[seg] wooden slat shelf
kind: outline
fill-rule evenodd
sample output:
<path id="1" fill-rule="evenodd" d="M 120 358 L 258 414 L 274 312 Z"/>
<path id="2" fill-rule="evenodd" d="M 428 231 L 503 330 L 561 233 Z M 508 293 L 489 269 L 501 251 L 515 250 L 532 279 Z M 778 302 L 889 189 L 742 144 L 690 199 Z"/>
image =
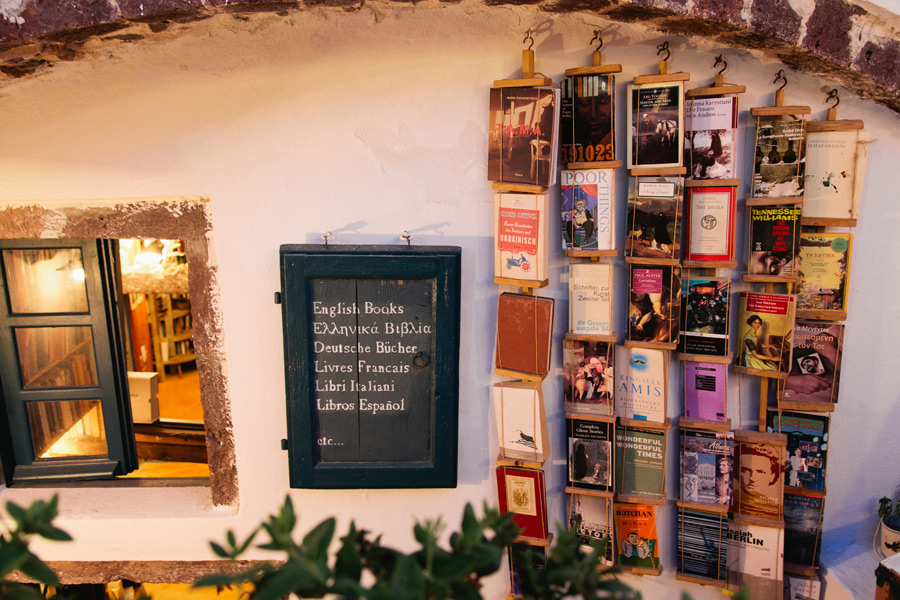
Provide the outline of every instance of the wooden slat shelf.
<path id="1" fill-rule="evenodd" d="M 567 69 L 564 72 L 566 76 L 573 76 L 599 74 L 609 74 L 622 72 L 622 64 L 608 64 L 606 65 L 602 65 L 582 67 L 578 67 Z"/>
<path id="2" fill-rule="evenodd" d="M 676 572 L 675 578 L 678 580 L 701 585 L 705 585 L 713 587 L 724 588 L 726 587 L 726 581 L 685 574 Z"/>
<path id="3" fill-rule="evenodd" d="M 770 527 L 782 529 L 784 528 L 784 519 L 773 519 L 748 515 L 744 515 L 737 513 L 732 513 L 731 520 L 737 525 L 745 524 L 750 525 L 757 525 L 766 527 Z"/>
<path id="4" fill-rule="evenodd" d="M 548 547 L 552 543 L 553 535 L 554 534 L 550 533 L 547 538 L 536 538 L 524 536 L 519 536 L 514 539 L 514 543 L 522 543 L 534 546 L 543 547 Z"/>
<path id="5" fill-rule="evenodd" d="M 717 269 L 721 268 L 728 269 L 733 269 L 737 267 L 737 260 L 725 261 L 690 261 L 686 260 L 682 262 L 682 266 L 687 269 Z"/>
<path id="6" fill-rule="evenodd" d="M 804 495 L 822 498 L 826 497 L 826 491 L 811 490 L 806 488 L 784 485 L 784 494 L 800 495 Z"/>
<path id="7" fill-rule="evenodd" d="M 543 186 L 524 184 L 519 184 L 498 182 L 494 182 L 492 185 L 492 189 L 496 191 L 507 192 L 516 192 L 538 194 L 545 192 L 550 188 Z"/>
<path id="8" fill-rule="evenodd" d="M 664 423 L 622 417 L 618 417 L 618 421 L 620 426 L 631 428 L 654 430 L 658 431 L 669 430 L 672 426 L 672 422 L 670 418 L 666 418 Z"/>
<path id="9" fill-rule="evenodd" d="M 566 411 L 565 414 L 565 418 L 570 419 L 576 419 L 595 422 L 610 423 L 615 423 L 617 418 L 615 415 L 604 415 Z"/>
<path id="10" fill-rule="evenodd" d="M 634 177 L 643 176 L 667 176 L 686 175 L 687 171 L 686 167 L 676 167 L 634 167 L 629 170 L 629 174 Z"/>
<path id="11" fill-rule="evenodd" d="M 682 362 L 697 362 L 719 364 L 730 364 L 733 362 L 734 356 L 732 352 L 730 352 L 724 356 L 703 355 L 682 353 L 678 353 L 677 356 Z"/>
<path id="12" fill-rule="evenodd" d="M 508 79 L 494 80 L 493 87 L 497 88 L 520 87 L 552 86 L 552 79 L 541 77 L 533 77 L 535 78 L 519 79 Z"/>
<path id="13" fill-rule="evenodd" d="M 618 333 L 614 332 L 608 335 L 566 333 L 564 338 L 567 340 L 597 342 L 617 343 L 618 339 Z"/>
<path id="14" fill-rule="evenodd" d="M 731 430 L 731 419 L 727 419 L 723 422 L 693 418 L 682 416 L 678 420 L 678 426 L 682 428 L 697 429 L 709 431 L 717 431 L 726 432 Z"/>
<path id="15" fill-rule="evenodd" d="M 500 285 L 508 285 L 531 289 L 538 289 L 546 287 L 549 283 L 549 279 L 541 280 L 523 280 L 499 277 L 494 277 L 494 283 Z"/>
<path id="16" fill-rule="evenodd" d="M 800 222 L 801 226 L 822 227 L 845 227 L 852 228 L 857 226 L 857 218 L 829 218 L 805 217 L 801 216 Z"/>
<path id="17" fill-rule="evenodd" d="M 644 75 L 640 75 L 633 78 L 633 83 L 636 85 L 651 83 L 664 83 L 684 81 L 690 81 L 690 73 L 684 72 L 675 72 L 677 73 L 666 74 Z"/>
<path id="18" fill-rule="evenodd" d="M 742 179 L 687 179 L 684 184 L 687 188 L 710 187 L 739 187 L 742 183 Z"/>
<path id="19" fill-rule="evenodd" d="M 627 264 L 644 265 L 667 266 L 674 266 L 679 264 L 679 260 L 677 259 L 654 258 L 634 257 L 626 256 L 624 260 Z"/>
<path id="20" fill-rule="evenodd" d="M 613 499 L 615 495 L 613 491 L 606 491 L 573 487 L 566 487 L 565 492 L 569 494 L 577 494 L 604 498 Z"/>
<path id="21" fill-rule="evenodd" d="M 712 504 L 677 500 L 676 505 L 680 508 L 724 515 L 728 514 L 730 506 L 726 504 Z"/>
<path id="22" fill-rule="evenodd" d="M 586 169 L 614 169 L 622 166 L 622 160 L 614 160 L 612 161 L 594 161 L 572 162 L 567 163 L 567 169 L 571 170 Z"/>
<path id="23" fill-rule="evenodd" d="M 536 374 L 495 367 L 494 372 L 498 375 L 511 378 L 534 382 L 541 382 L 546 378 L 547 374 Z"/>
<path id="24" fill-rule="evenodd" d="M 818 402 L 804 402 L 779 400 L 778 404 L 782 410 L 787 410 L 820 413 L 829 413 L 834 411 L 836 407 L 835 403 Z"/>
<path id="25" fill-rule="evenodd" d="M 713 85 L 695 88 L 686 91 L 685 95 L 689 98 L 699 98 L 721 96 L 731 94 L 737 94 L 746 92 L 746 86 L 742 85 L 732 85 L 727 84 L 719 86 Z"/>
<path id="26" fill-rule="evenodd" d="M 663 572 L 663 568 L 661 565 L 655 568 L 649 567 L 634 566 L 617 564 L 616 567 L 621 571 L 637 575 L 659 576 Z"/>
<path id="27" fill-rule="evenodd" d="M 864 122 L 860 120 L 812 120 L 807 123 L 807 132 L 825 132 L 862 130 L 864 127 Z"/>
<path id="28" fill-rule="evenodd" d="M 780 116 L 803 115 L 811 114 L 811 108 L 808 106 L 768 106 L 764 107 L 754 107 L 749 110 L 752 117 L 775 117 Z"/>
<path id="29" fill-rule="evenodd" d="M 770 275 L 748 274 L 742 274 L 742 281 L 750 283 L 795 283 L 799 282 L 799 276 L 791 276 L 793 277 Z"/>
<path id="30" fill-rule="evenodd" d="M 757 376 L 781 380 L 787 378 L 787 373 L 755 369 L 738 365 L 735 365 L 732 369 L 736 372 Z"/>
<path id="31" fill-rule="evenodd" d="M 786 434 L 748 430 L 741 429 L 735 431 L 734 436 L 735 442 L 762 443 L 771 445 L 786 446 L 787 442 L 787 438 Z"/>
<path id="32" fill-rule="evenodd" d="M 796 319 L 805 319 L 823 321 L 845 321 L 848 315 L 846 311 L 845 311 L 811 309 L 796 309 Z"/>
<path id="33" fill-rule="evenodd" d="M 624 345 L 631 348 L 637 348 L 661 350 L 673 350 L 677 349 L 678 343 L 676 342 L 667 343 L 659 342 L 643 342 L 639 341 L 625 340 Z"/>
<path id="34" fill-rule="evenodd" d="M 617 257 L 619 253 L 618 249 L 611 249 L 609 250 L 566 250 L 565 255 L 570 257 L 587 258 L 602 258 Z"/>
<path id="35" fill-rule="evenodd" d="M 495 462 L 497 466 L 506 467 L 514 467 L 537 470 L 542 469 L 544 465 L 545 461 L 537 460 L 532 460 L 505 456 L 501 453 L 497 457 Z"/>
<path id="36" fill-rule="evenodd" d="M 770 206 L 793 205 L 802 206 L 803 200 L 803 196 L 794 196 L 792 197 L 749 197 L 744 200 L 746 206 Z"/>
<path id="37" fill-rule="evenodd" d="M 637 495 L 631 495 L 616 493 L 615 498 L 616 502 L 621 502 L 635 504 L 642 504 L 665 505 L 667 504 L 667 500 L 664 495 L 661 497 L 648 497 Z"/>

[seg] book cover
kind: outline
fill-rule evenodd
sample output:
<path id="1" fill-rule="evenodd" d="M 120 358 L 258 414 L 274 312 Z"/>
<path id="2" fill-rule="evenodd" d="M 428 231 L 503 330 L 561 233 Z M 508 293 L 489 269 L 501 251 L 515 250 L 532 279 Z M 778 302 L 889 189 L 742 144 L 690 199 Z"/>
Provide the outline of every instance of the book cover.
<path id="1" fill-rule="evenodd" d="M 784 564 L 808 568 L 817 568 L 819 564 L 822 532 L 822 519 L 825 497 L 802 494 L 786 493 L 784 499 L 785 540 L 784 557 Z"/>
<path id="2" fill-rule="evenodd" d="M 610 416 L 614 413 L 615 367 L 614 345 L 606 342 L 594 342 L 565 338 L 563 344 L 563 374 L 564 406 L 566 411 Z"/>
<path id="3" fill-rule="evenodd" d="M 783 449 L 780 445 L 761 442 L 744 441 L 736 445 L 736 460 L 738 467 L 738 475 L 734 491 L 732 508 L 734 512 L 744 515 L 775 519 L 780 519 L 782 512 L 783 474 Z"/>
<path id="4" fill-rule="evenodd" d="M 543 462 L 550 454 L 548 432 L 541 384 L 537 382 L 502 382 L 493 385 L 493 397 L 500 452 L 502 457 L 530 461 Z"/>
<path id="5" fill-rule="evenodd" d="M 795 297 L 791 295 L 741 292 L 739 297 L 741 341 L 738 348 L 738 364 L 744 367 L 760 371 L 768 371 L 780 373 L 788 373 L 790 366 L 791 339 L 794 323 L 794 313 Z"/>
<path id="6" fill-rule="evenodd" d="M 677 554 L 677 569 L 679 573 L 712 579 L 723 582 L 727 581 L 727 559 L 728 519 L 726 514 L 711 513 L 678 507 L 677 518 L 676 548 Z"/>
<path id="7" fill-rule="evenodd" d="M 676 261 L 680 259 L 680 249 L 682 212 L 683 176 L 638 176 L 630 179 L 627 209 L 625 257 L 664 259 Z"/>
<path id="8" fill-rule="evenodd" d="M 567 441 L 568 487 L 606 491 L 612 491 L 613 442 L 612 435 L 614 424 L 577 419 L 566 419 Z"/>
<path id="9" fill-rule="evenodd" d="M 494 252 L 494 276 L 512 279 L 531 281 L 541 281 L 548 278 L 548 274 L 549 194 L 494 193 L 494 202 L 495 245 Z"/>
<path id="10" fill-rule="evenodd" d="M 513 520 L 520 528 L 520 536 L 539 539 L 547 538 L 548 529 L 545 499 L 546 495 L 543 470 L 514 469 L 513 467 L 497 467 L 498 494 L 500 514 L 513 514 Z"/>
<path id="11" fill-rule="evenodd" d="M 829 233 L 800 233 L 800 265 L 799 274 L 800 278 L 797 288 L 797 310 L 833 311 L 840 313 L 848 311 L 848 293 L 852 246 L 853 238 L 852 234 Z"/>
<path id="12" fill-rule="evenodd" d="M 576 334 L 599 335 L 610 335 L 612 331 L 611 323 L 612 319 L 611 288 L 613 277 L 613 265 L 609 262 L 600 262 L 578 263 L 572 262 L 570 266 L 569 289 L 569 332 Z"/>
<path id="13" fill-rule="evenodd" d="M 727 394 L 727 365 L 714 363 L 684 362 L 684 393 L 685 417 L 725 423 L 726 418 Z"/>
<path id="14" fill-rule="evenodd" d="M 817 414 L 788 411 L 769 411 L 767 417 L 767 431 L 787 434 L 786 458 L 785 471 L 787 485 L 792 487 L 824 492 L 827 457 L 829 418 L 826 414 Z"/>
<path id="15" fill-rule="evenodd" d="M 625 566 L 636 566 L 654 568 L 658 568 L 660 564 L 656 523 L 654 505 L 614 503 L 615 519 L 615 535 L 617 542 L 617 564 Z"/>
<path id="16" fill-rule="evenodd" d="M 665 498 L 665 431 L 616 427 L 616 458 L 615 475 L 617 493 L 630 496 L 641 496 L 649 498 Z"/>
<path id="17" fill-rule="evenodd" d="M 727 356 L 729 349 L 729 324 L 731 288 L 730 279 L 696 275 L 696 271 L 688 270 L 682 280 L 682 302 L 680 320 L 680 331 L 678 351 L 682 353 L 709 356 Z"/>
<path id="18" fill-rule="evenodd" d="M 859 207 L 866 160 L 866 146 L 869 140 L 869 133 L 865 131 L 810 131 L 807 136 L 807 155 L 803 212 L 805 217 L 846 219 L 858 217 Z"/>
<path id="19" fill-rule="evenodd" d="M 750 217 L 748 273 L 752 275 L 765 275 L 791 277 L 799 275 L 798 261 L 800 242 L 800 227 L 801 207 L 792 206 L 750 206 Z"/>
<path id="20" fill-rule="evenodd" d="M 668 354 L 665 350 L 634 348 L 619 345 L 615 347 L 616 362 L 615 411 L 619 417 L 664 423 L 666 418 L 666 406 Z"/>
<path id="21" fill-rule="evenodd" d="M 615 76 L 611 74 L 593 74 L 568 77 L 560 81 L 561 101 L 561 151 L 562 163 L 575 162 L 615 161 Z"/>
<path id="22" fill-rule="evenodd" d="M 561 171 L 562 221 L 563 250 L 615 250 L 615 221 L 614 214 L 615 174 L 613 169 L 586 169 L 584 170 L 565 170 Z"/>
<path id="23" fill-rule="evenodd" d="M 525 573 L 528 566 L 538 570 L 545 569 L 547 562 L 547 557 L 545 548 L 539 546 L 535 546 L 524 542 L 513 542 L 508 549 L 510 581 L 510 593 L 514 595 L 520 595 L 524 593 L 523 578 L 526 577 Z"/>
<path id="24" fill-rule="evenodd" d="M 549 372 L 554 300 L 550 298 L 504 292 L 499 295 L 497 317 L 497 348 L 495 362 L 497 368 L 539 375 L 545 375 Z"/>
<path id="25" fill-rule="evenodd" d="M 821 595 L 821 581 L 815 578 L 811 579 L 803 576 L 785 574 L 785 600 L 819 600 Z"/>
<path id="26" fill-rule="evenodd" d="M 667 343 L 677 343 L 679 336 L 679 326 L 681 307 L 681 267 L 677 265 L 650 265 L 630 264 L 629 269 L 629 282 L 630 292 L 628 334 L 627 339 L 631 341 Z"/>
<path id="27" fill-rule="evenodd" d="M 581 550 L 586 553 L 592 552 L 591 542 L 598 542 L 605 543 L 604 553 L 601 557 L 600 563 L 611 567 L 613 563 L 613 519 L 611 518 L 612 500 L 607 498 L 578 494 L 570 494 L 569 530 L 575 532 L 582 544 Z"/>
<path id="28" fill-rule="evenodd" d="M 804 195 L 804 175 L 806 144 L 806 133 L 805 120 L 758 121 L 756 136 L 756 146 L 753 177 L 751 189 L 753 197 L 795 197 Z"/>
<path id="29" fill-rule="evenodd" d="M 784 529 L 748 524 L 739 524 L 732 521 L 729 525 L 727 545 L 728 575 L 728 589 L 736 592 L 746 587 L 750 598 L 779 598 L 782 591 L 782 585 Z"/>
<path id="30" fill-rule="evenodd" d="M 681 499 L 685 501 L 711 504 L 730 505 L 732 500 L 734 448 L 733 432 L 717 432 L 681 429 L 681 458 L 680 462 L 681 476 Z"/>
<path id="31" fill-rule="evenodd" d="M 836 403 L 838 399 L 842 352 L 844 324 L 797 320 L 792 333 L 792 349 L 790 370 L 782 388 L 782 400 L 802 402 Z"/>
<path id="32" fill-rule="evenodd" d="M 680 167 L 683 163 L 682 143 L 684 128 L 683 82 L 654 84 L 629 85 L 627 93 L 627 128 L 630 146 L 627 161 L 627 168 L 646 167 Z"/>
<path id="33" fill-rule="evenodd" d="M 736 187 L 695 187 L 687 189 L 687 245 L 684 260 L 693 261 L 729 261 L 734 259 L 734 232 L 736 197 Z"/>
<path id="34" fill-rule="evenodd" d="M 559 136 L 557 124 L 559 120 L 559 89 L 551 87 L 492 88 L 490 94 L 490 117 L 488 143 L 488 181 L 549 187 L 556 182 Z"/>
<path id="35" fill-rule="evenodd" d="M 737 126 L 738 106 L 738 98 L 734 96 L 714 98 L 695 98 L 686 100 L 687 127 L 686 136 L 686 150 L 689 154 L 685 161 L 689 166 L 690 176 L 694 179 L 734 179 L 734 164 L 735 130 Z"/>

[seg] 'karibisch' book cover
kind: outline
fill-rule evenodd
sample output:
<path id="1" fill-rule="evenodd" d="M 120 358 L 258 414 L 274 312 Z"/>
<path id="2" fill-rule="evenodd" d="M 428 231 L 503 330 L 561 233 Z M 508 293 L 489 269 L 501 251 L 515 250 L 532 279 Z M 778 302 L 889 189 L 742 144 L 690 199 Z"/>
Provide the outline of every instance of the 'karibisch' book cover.
<path id="1" fill-rule="evenodd" d="M 682 353 L 709 356 L 727 356 L 729 349 L 729 325 L 731 281 L 727 278 L 720 278 L 696 275 L 696 271 L 686 270 L 682 280 L 682 301 L 678 352 Z"/>
<path id="2" fill-rule="evenodd" d="M 848 294 L 852 246 L 853 238 L 852 234 L 828 233 L 800 233 L 800 280 L 797 287 L 797 310 L 833 311 L 837 313 L 845 313 L 848 308 Z"/>
<path id="3" fill-rule="evenodd" d="M 807 137 L 807 157 L 803 209 L 804 217 L 842 219 L 857 218 L 859 209 L 869 135 L 868 131 L 809 131 Z"/>
<path id="4" fill-rule="evenodd" d="M 582 552 L 589 553 L 593 551 L 590 543 L 594 542 L 605 543 L 605 551 L 600 560 L 601 564 L 609 566 L 613 565 L 613 551 L 614 543 L 613 538 L 612 499 L 579 494 L 570 494 L 569 530 L 575 532 L 582 546 Z"/>
<path id="5" fill-rule="evenodd" d="M 756 133 L 756 147 L 753 178 L 751 188 L 753 197 L 798 197 L 804 195 L 804 187 L 806 140 L 805 120 L 781 121 L 759 121 Z"/>
<path id="6" fill-rule="evenodd" d="M 611 491 L 613 483 L 612 477 L 613 457 L 612 439 L 614 424 L 573 418 L 566 418 L 567 438 L 568 486 L 592 490 Z"/>
<path id="7" fill-rule="evenodd" d="M 657 499 L 665 497 L 665 431 L 641 429 L 626 427 L 616 427 L 616 456 L 615 479 L 617 493 L 629 496 L 640 496 Z"/>
<path id="8" fill-rule="evenodd" d="M 560 81 L 561 99 L 561 163 L 615 161 L 615 76 L 611 74 L 594 74 L 568 77 Z"/>
<path id="9" fill-rule="evenodd" d="M 615 529 L 617 544 L 617 565 L 632 566 L 654 568 L 660 567 L 657 532 L 654 505 L 614 503 L 615 519 Z"/>
<path id="10" fill-rule="evenodd" d="M 711 187 L 696 187 L 688 188 L 687 204 L 688 208 L 686 219 L 688 231 L 685 257 L 686 261 L 732 261 L 734 257 L 734 237 L 736 197 L 736 187 Z"/>
<path id="11" fill-rule="evenodd" d="M 684 162 L 690 166 L 689 172 L 692 179 L 734 179 L 734 164 L 735 130 L 737 126 L 738 100 L 736 96 L 713 98 L 690 98 L 686 100 L 687 127 L 685 151 L 689 153 Z"/>
<path id="12" fill-rule="evenodd" d="M 631 264 L 629 268 L 630 300 L 629 307 L 628 340 L 642 342 L 677 343 L 679 336 L 679 325 L 681 309 L 681 267 L 677 265 L 653 265 Z"/>
<path id="13" fill-rule="evenodd" d="M 677 552 L 678 573 L 711 579 L 723 582 L 727 581 L 727 559 L 728 519 L 727 514 L 711 513 L 679 507 L 677 514 L 676 548 Z"/>
<path id="14" fill-rule="evenodd" d="M 785 472 L 788 486 L 815 491 L 824 492 L 827 456 L 829 417 L 825 414 L 818 414 L 788 411 L 779 411 L 769 410 L 767 417 L 767 431 L 787 434 L 787 440 Z"/>
<path id="15" fill-rule="evenodd" d="M 508 381 L 495 384 L 492 389 L 500 452 L 503 457 L 521 460 L 543 462 L 550 454 L 549 439 L 541 384 L 537 382 Z"/>
<path id="16" fill-rule="evenodd" d="M 492 88 L 490 92 L 490 111 L 488 159 L 488 180 L 498 182 L 549 187 L 556 182 L 559 136 L 557 124 L 559 120 L 559 89 L 552 87 Z"/>
<path id="17" fill-rule="evenodd" d="M 528 281 L 544 281 L 548 276 L 547 268 L 549 243 L 549 194 L 500 193 L 494 194 L 495 237 L 495 256 L 494 276 L 504 278 Z"/>
<path id="18" fill-rule="evenodd" d="M 822 519 L 825 497 L 798 493 L 786 493 L 784 500 L 785 537 L 784 560 L 785 564 L 806 568 L 818 568 L 822 539 Z"/>
<path id="19" fill-rule="evenodd" d="M 718 363 L 684 362 L 684 400 L 685 416 L 689 418 L 724 423 L 726 419 L 727 391 L 727 365 Z"/>
<path id="20" fill-rule="evenodd" d="M 681 499 L 690 502 L 724 505 L 730 505 L 732 500 L 734 448 L 733 432 L 718 432 L 681 429 Z"/>
<path id="21" fill-rule="evenodd" d="M 792 350 L 790 371 L 782 387 L 782 399 L 787 401 L 825 403 L 836 403 L 838 400 L 844 325 L 837 323 L 797 320 L 792 333 Z"/>
<path id="22" fill-rule="evenodd" d="M 733 511 L 742 515 L 766 518 L 776 520 L 782 518 L 783 470 L 784 446 L 772 443 L 743 441 L 736 444 L 735 459 L 738 475 L 735 479 L 732 507 Z"/>
<path id="23" fill-rule="evenodd" d="M 782 590 L 782 578 L 784 554 L 784 529 L 779 527 L 767 527 L 755 524 L 737 523 L 733 521 L 729 523 L 727 549 L 728 571 L 728 590 L 735 592 L 745 589 L 749 592 L 748 597 L 754 599 L 772 599 L 781 598 Z"/>
<path id="24" fill-rule="evenodd" d="M 629 85 L 627 95 L 627 123 L 630 145 L 627 161 L 627 168 L 652 167 L 679 167 L 683 165 L 684 98 L 682 81 L 655 84 Z"/>
<path id="25" fill-rule="evenodd" d="M 801 207 L 793 205 L 787 206 L 750 206 L 750 219 L 748 273 L 752 275 L 763 275 L 793 277 L 799 274 L 798 260 L 800 245 L 800 229 Z"/>
<path id="26" fill-rule="evenodd" d="M 790 367 L 791 337 L 794 325 L 795 307 L 795 299 L 794 295 L 741 292 L 739 298 L 740 317 L 739 322 L 741 337 L 738 349 L 737 364 L 743 367 L 759 371 L 768 371 L 788 374 Z"/>
<path id="27" fill-rule="evenodd" d="M 574 262 L 570 264 L 569 289 L 569 331 L 574 334 L 595 335 L 611 335 L 612 331 L 611 323 L 612 319 L 611 288 L 613 277 L 613 266 L 611 262 L 590 262 L 578 263 Z"/>
<path id="28" fill-rule="evenodd" d="M 627 211 L 625 255 L 631 258 L 650 258 L 676 261 L 680 260 L 680 247 L 682 223 L 683 176 L 639 176 L 630 178 Z"/>
<path id="29" fill-rule="evenodd" d="M 584 251 L 601 250 L 611 250 L 615 248 L 615 212 L 614 205 L 615 175 L 613 169 L 587 169 L 583 170 L 565 170 L 561 171 L 562 221 L 563 251 L 574 250 Z"/>
<path id="30" fill-rule="evenodd" d="M 611 416 L 614 412 L 615 377 L 614 373 L 615 353 L 613 344 L 606 342 L 596 342 L 566 338 L 563 343 L 563 371 L 564 407 L 566 411 Z"/>
<path id="31" fill-rule="evenodd" d="M 616 363 L 615 410 L 618 417 L 664 423 L 666 418 L 666 405 L 668 358 L 668 352 L 664 350 L 637 348 L 615 345 Z"/>

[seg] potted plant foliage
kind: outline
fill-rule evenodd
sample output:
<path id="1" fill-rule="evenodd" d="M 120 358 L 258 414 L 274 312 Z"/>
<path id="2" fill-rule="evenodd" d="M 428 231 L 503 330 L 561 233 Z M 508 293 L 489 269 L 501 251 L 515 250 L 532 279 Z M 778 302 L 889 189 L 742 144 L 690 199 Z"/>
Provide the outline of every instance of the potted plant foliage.
<path id="1" fill-rule="evenodd" d="M 882 497 L 879 502 L 878 515 L 881 519 L 880 524 L 880 545 L 882 554 L 886 557 L 900 552 L 900 497 L 896 503 L 887 497 Z"/>

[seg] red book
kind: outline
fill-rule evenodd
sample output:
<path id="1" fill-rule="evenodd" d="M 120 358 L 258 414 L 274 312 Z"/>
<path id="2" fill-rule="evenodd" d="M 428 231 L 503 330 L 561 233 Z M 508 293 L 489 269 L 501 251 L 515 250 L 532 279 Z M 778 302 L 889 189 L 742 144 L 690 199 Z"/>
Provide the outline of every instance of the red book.
<path id="1" fill-rule="evenodd" d="M 497 474 L 499 505 L 501 514 L 512 513 L 514 522 L 520 527 L 520 536 L 537 539 L 546 539 L 548 535 L 548 521 L 546 509 L 546 495 L 543 471 L 505 467 L 497 467 Z"/>
<path id="2" fill-rule="evenodd" d="M 550 353 L 554 302 L 552 298 L 510 293 L 503 293 L 499 295 L 497 319 L 497 348 L 495 364 L 497 368 L 544 376 L 548 373 L 550 365 Z"/>

